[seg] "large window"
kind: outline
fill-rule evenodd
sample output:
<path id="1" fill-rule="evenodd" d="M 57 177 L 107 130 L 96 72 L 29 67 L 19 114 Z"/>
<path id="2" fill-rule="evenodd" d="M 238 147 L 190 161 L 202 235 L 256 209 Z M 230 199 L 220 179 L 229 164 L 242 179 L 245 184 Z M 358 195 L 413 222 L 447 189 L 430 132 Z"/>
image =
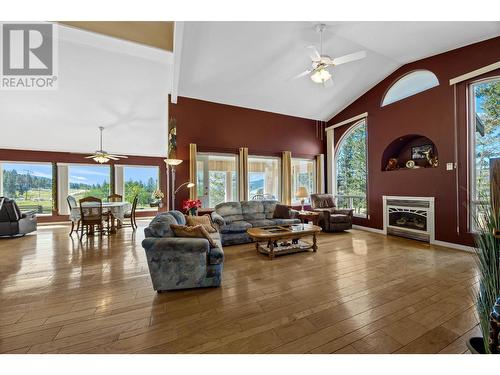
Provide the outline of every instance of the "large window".
<path id="1" fill-rule="evenodd" d="M 490 203 L 490 159 L 500 158 L 500 77 L 483 81 L 471 85 L 471 107 L 470 111 L 471 117 L 471 178 L 471 216 L 472 228 L 475 229 L 476 218 L 480 219 L 481 209 L 487 207 Z"/>
<path id="2" fill-rule="evenodd" d="M 280 200 L 281 190 L 280 158 L 252 156 L 248 158 L 248 193 L 249 199 L 261 198 L 262 197 Z"/>
<path id="3" fill-rule="evenodd" d="M 305 187 L 309 194 L 315 193 L 316 171 L 315 160 L 308 159 L 292 158 L 292 178 L 291 182 L 292 203 L 300 202 L 300 199 L 295 198 L 295 195 L 300 187 Z M 305 200 L 306 203 L 310 203 L 310 198 Z"/>
<path id="4" fill-rule="evenodd" d="M 435 74 L 427 70 L 417 70 L 404 75 L 393 84 L 386 93 L 382 102 L 382 106 L 384 106 L 414 95 L 439 85 L 439 82 Z"/>
<path id="5" fill-rule="evenodd" d="M 78 200 L 86 197 L 91 196 L 106 200 L 110 193 L 110 165 L 69 165 L 69 194 L 73 196 Z"/>
<path id="6" fill-rule="evenodd" d="M 367 129 L 365 119 L 356 124 L 344 134 L 337 147 L 335 162 L 336 176 L 336 192 L 337 206 L 340 208 L 350 208 L 354 209 L 354 215 L 364 217 L 367 215 L 367 201 L 366 197 L 367 187 Z"/>
<path id="7" fill-rule="evenodd" d="M 2 182 L 2 195 L 14 199 L 22 211 L 34 210 L 40 214 L 52 214 L 52 209 L 53 205 L 52 198 L 52 168 L 51 164 L 31 163 L 5 162 L 0 164 L 1 171 L 0 176 L 3 176 Z"/>
<path id="8" fill-rule="evenodd" d="M 197 177 L 196 186 L 198 198 L 202 201 L 202 207 L 214 207 L 219 203 L 238 200 L 237 156 L 228 154 L 217 154 L 197 153 Z"/>
<path id="9" fill-rule="evenodd" d="M 151 209 L 150 204 L 154 199 L 152 195 L 159 185 L 159 167 L 139 166 L 124 166 L 124 200 L 131 203 L 133 202 L 135 196 L 138 196 L 138 202 L 137 209 Z"/>

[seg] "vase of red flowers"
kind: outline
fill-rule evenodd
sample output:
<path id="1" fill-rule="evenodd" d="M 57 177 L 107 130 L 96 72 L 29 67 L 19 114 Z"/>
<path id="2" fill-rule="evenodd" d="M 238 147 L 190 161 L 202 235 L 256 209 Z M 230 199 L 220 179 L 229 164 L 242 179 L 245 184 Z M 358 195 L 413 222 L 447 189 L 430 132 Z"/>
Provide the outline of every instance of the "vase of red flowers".
<path id="1" fill-rule="evenodd" d="M 196 216 L 198 207 L 199 208 L 201 208 L 201 201 L 198 199 L 194 200 L 184 200 L 183 203 L 183 209 L 186 213 L 187 214 L 192 216 Z"/>

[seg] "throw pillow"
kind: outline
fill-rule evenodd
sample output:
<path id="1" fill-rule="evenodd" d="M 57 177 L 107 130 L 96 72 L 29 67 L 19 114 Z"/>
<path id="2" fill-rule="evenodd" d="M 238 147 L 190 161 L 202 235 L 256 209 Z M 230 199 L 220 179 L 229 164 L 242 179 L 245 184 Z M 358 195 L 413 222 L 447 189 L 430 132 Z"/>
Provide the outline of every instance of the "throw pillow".
<path id="1" fill-rule="evenodd" d="M 206 238 L 209 242 L 211 247 L 216 247 L 216 244 L 202 225 L 191 226 L 187 226 L 172 224 L 170 226 L 176 237 L 189 238 Z"/>
<path id="2" fill-rule="evenodd" d="M 330 196 L 326 196 L 328 197 L 323 197 L 318 200 L 317 203 L 318 203 L 317 207 L 320 208 L 328 208 L 335 207 L 335 204 L 332 197 Z"/>
<path id="3" fill-rule="evenodd" d="M 190 215 L 186 217 L 186 225 L 188 226 L 192 226 L 201 225 L 210 233 L 214 233 L 218 231 L 216 229 L 213 225 L 210 215 L 194 216 Z"/>
<path id="4" fill-rule="evenodd" d="M 273 218 L 288 219 L 290 219 L 290 208 L 286 205 L 280 204 L 276 204 L 275 209 L 273 214 Z"/>

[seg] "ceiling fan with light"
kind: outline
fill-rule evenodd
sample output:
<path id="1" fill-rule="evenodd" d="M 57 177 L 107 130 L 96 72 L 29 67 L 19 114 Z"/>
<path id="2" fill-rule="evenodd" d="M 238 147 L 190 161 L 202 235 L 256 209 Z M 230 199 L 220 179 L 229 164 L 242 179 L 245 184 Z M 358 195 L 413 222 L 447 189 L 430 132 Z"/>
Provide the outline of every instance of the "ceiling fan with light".
<path id="1" fill-rule="evenodd" d="M 104 127 L 100 126 L 99 128 L 100 132 L 100 149 L 98 150 L 93 154 L 84 158 L 88 159 L 92 159 L 96 162 L 101 164 L 106 163 L 110 160 L 118 160 L 121 158 L 127 158 L 127 156 L 111 154 L 103 150 L 103 137 L 102 132 L 103 134 Z"/>
<path id="2" fill-rule="evenodd" d="M 315 46 L 307 46 L 312 62 L 312 67 L 294 77 L 295 79 L 310 75 L 311 80 L 316 83 L 322 84 L 329 87 L 332 83 L 332 75 L 328 68 L 358 60 L 366 57 L 366 51 L 360 51 L 332 59 L 329 55 L 323 55 L 323 33 L 326 28 L 325 24 L 320 23 L 315 26 L 316 31 L 320 34 L 320 50 L 318 51 Z"/>

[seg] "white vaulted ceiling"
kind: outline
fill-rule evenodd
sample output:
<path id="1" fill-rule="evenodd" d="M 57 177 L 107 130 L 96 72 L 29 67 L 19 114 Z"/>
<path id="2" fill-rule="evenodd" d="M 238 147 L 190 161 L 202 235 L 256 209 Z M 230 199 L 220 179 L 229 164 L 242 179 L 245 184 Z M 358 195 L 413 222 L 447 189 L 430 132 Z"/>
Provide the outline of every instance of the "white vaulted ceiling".
<path id="1" fill-rule="evenodd" d="M 105 126 L 103 148 L 109 152 L 128 155 L 161 156 L 166 155 L 168 107 L 168 94 L 171 88 L 172 56 L 170 52 L 123 40 L 64 26 L 58 26 L 58 89 L 51 91 L 0 91 L 0 148 L 90 153 L 98 149 L 98 126 Z"/>
<path id="2" fill-rule="evenodd" d="M 333 68 L 333 86 L 325 88 L 312 82 L 308 77 L 295 80 L 290 79 L 311 66 L 305 47 L 312 44 L 318 45 L 318 34 L 314 31 L 314 22 L 185 22 L 184 26 L 178 95 L 198 99 L 320 120 L 327 120 L 402 65 L 426 57 L 500 35 L 500 22 L 325 22 L 328 26 L 324 34 L 324 53 L 334 57 L 362 50 L 368 51 L 365 59 Z"/>

